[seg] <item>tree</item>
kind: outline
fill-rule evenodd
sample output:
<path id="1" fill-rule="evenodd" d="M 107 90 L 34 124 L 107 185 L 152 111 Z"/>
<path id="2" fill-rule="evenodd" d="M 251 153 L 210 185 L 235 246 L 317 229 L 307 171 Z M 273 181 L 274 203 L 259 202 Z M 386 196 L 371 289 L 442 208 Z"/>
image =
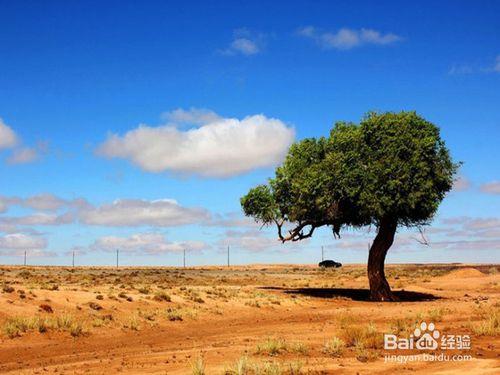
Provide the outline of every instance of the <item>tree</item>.
<path id="1" fill-rule="evenodd" d="M 244 213 L 264 225 L 276 225 L 280 242 L 297 241 L 311 237 L 317 228 L 325 226 L 330 227 L 335 238 L 339 238 L 341 229 L 347 227 L 358 228 L 373 224 L 377 229 L 377 233 L 369 251 L 368 272 L 371 299 L 377 301 L 392 301 L 396 299 L 391 291 L 384 272 L 384 264 L 387 252 L 391 246 L 398 226 L 418 227 L 429 224 L 446 194 L 452 187 L 454 176 L 459 165 L 453 162 L 437 127 L 414 112 L 386 113 L 370 112 L 358 123 L 336 122 L 328 137 L 304 139 L 292 145 L 282 165 L 276 169 L 275 177 L 266 185 L 258 185 L 240 199 Z M 291 227 L 287 232 L 284 226 Z"/>

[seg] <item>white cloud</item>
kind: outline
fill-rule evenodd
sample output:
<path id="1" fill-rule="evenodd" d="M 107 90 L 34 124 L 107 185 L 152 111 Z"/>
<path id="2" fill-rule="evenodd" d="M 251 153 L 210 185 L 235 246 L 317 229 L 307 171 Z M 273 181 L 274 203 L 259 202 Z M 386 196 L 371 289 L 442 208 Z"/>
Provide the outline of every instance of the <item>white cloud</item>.
<path id="1" fill-rule="evenodd" d="M 18 138 L 14 131 L 0 118 L 0 149 L 5 149 L 15 147 L 18 142 Z"/>
<path id="2" fill-rule="evenodd" d="M 500 219 L 496 218 L 478 218 L 472 219 L 472 218 L 463 222 L 463 225 L 464 229 L 481 230 L 495 228 L 499 228 L 500 226 Z"/>
<path id="3" fill-rule="evenodd" d="M 282 161 L 295 136 L 294 129 L 285 125 L 282 121 L 262 115 L 247 116 L 241 120 L 234 118 L 214 118 L 201 126 L 184 131 L 173 125 L 167 125 L 156 127 L 141 125 L 137 128 L 129 131 L 123 136 L 112 134 L 97 150 L 97 154 L 105 157 L 128 159 L 143 169 L 150 172 L 158 172 L 169 171 L 186 174 L 193 174 L 205 177 L 228 177 L 244 173 L 257 168 L 273 166 Z"/>
<path id="4" fill-rule="evenodd" d="M 456 192 L 461 192 L 466 191 L 470 189 L 471 185 L 470 181 L 466 178 L 462 176 L 460 176 L 454 181 L 453 185 L 453 189 L 452 190 Z"/>
<path id="5" fill-rule="evenodd" d="M 371 29 L 361 29 L 360 34 L 360 38 L 363 43 L 383 45 L 391 44 L 402 40 L 402 37 L 395 34 L 391 33 L 382 34 L 381 32 Z"/>
<path id="6" fill-rule="evenodd" d="M 43 249 L 47 247 L 47 242 L 45 238 L 32 236 L 26 234 L 20 233 L 15 233 L 13 234 L 8 234 L 4 236 L 0 236 L 0 250 L 39 250 Z"/>
<path id="7" fill-rule="evenodd" d="M 221 214 L 214 214 L 211 221 L 205 224 L 208 226 L 221 227 L 226 227 L 253 228 L 258 229 L 262 227 L 262 224 L 258 223 L 254 219 L 244 216 L 239 212 L 231 212 L 223 215 Z"/>
<path id="8" fill-rule="evenodd" d="M 36 236 L 37 236 L 44 234 L 35 229 L 26 227 L 20 227 L 14 224 L 3 222 L 0 219 L 0 232 L 7 234 L 21 233 Z"/>
<path id="9" fill-rule="evenodd" d="M 218 242 L 219 246 L 225 248 L 228 246 L 239 248 L 253 252 L 260 252 L 268 250 L 280 244 L 280 243 L 275 235 L 273 238 L 266 236 L 264 232 L 258 230 L 238 231 L 229 230 L 225 232 L 225 237 Z"/>
<path id="10" fill-rule="evenodd" d="M 442 224 L 448 227 L 457 228 L 457 227 L 464 231 L 464 233 L 472 234 L 476 234 L 475 232 L 481 231 L 487 229 L 496 228 L 500 228 L 500 219 L 495 217 L 488 217 L 476 218 L 465 216 L 461 216 L 459 217 L 452 217 L 441 220 Z"/>
<path id="11" fill-rule="evenodd" d="M 230 45 L 230 50 L 241 53 L 241 54 L 246 55 L 253 55 L 259 53 L 259 48 L 257 44 L 253 41 L 249 39 L 245 38 L 237 38 L 232 41 Z"/>
<path id="12" fill-rule="evenodd" d="M 388 45 L 402 40 L 404 38 L 392 33 L 382 33 L 376 30 L 363 28 L 358 30 L 355 29 L 343 28 L 335 32 L 322 32 L 312 26 L 308 26 L 299 29 L 297 32 L 301 36 L 312 39 L 324 49 L 333 49 L 346 50 L 365 45 Z"/>
<path id="13" fill-rule="evenodd" d="M 2 213 L 6 212 L 9 208 L 11 206 L 19 203 L 21 200 L 20 198 L 14 197 L 0 196 L 0 213 Z"/>
<path id="14" fill-rule="evenodd" d="M 492 181 L 494 182 L 486 183 L 480 186 L 480 190 L 485 193 L 489 194 L 493 194 L 496 195 L 500 194 L 500 181 Z"/>
<path id="15" fill-rule="evenodd" d="M 500 55 L 497 55 L 493 64 L 486 64 L 488 65 L 483 64 L 483 66 L 476 64 L 463 63 L 459 64 L 453 64 L 447 74 L 454 75 L 463 75 L 483 73 L 487 74 L 492 73 L 500 73 Z"/>
<path id="16" fill-rule="evenodd" d="M 265 252 L 263 251 L 274 252 L 287 253 L 303 249 L 310 243 L 308 239 L 298 242 L 289 242 L 284 244 L 279 240 L 274 227 L 272 227 L 267 230 L 252 229 L 244 230 L 229 230 L 225 231 L 224 236 L 217 241 L 217 244 L 220 250 L 225 251 L 228 245 L 232 248 L 240 249 L 251 252 Z"/>
<path id="17" fill-rule="evenodd" d="M 89 208 L 85 209 L 80 212 L 80 219 L 83 223 L 92 225 L 113 226 L 158 226 L 162 227 L 183 225 L 203 222 L 209 220 L 210 216 L 209 212 L 201 208 L 187 208 L 180 205 L 174 200 L 158 200 L 150 201 L 135 199 L 115 200 L 112 204 L 106 204 L 96 208 Z"/>
<path id="18" fill-rule="evenodd" d="M 67 201 L 56 196 L 52 194 L 45 193 L 26 198 L 22 204 L 33 209 L 40 210 L 47 210 L 52 211 L 57 210 L 67 204 Z"/>
<path id="19" fill-rule="evenodd" d="M 261 52 L 266 38 L 266 35 L 262 33 L 253 33 L 249 30 L 245 28 L 241 28 L 234 31 L 232 40 L 229 45 L 226 49 L 219 51 L 224 55 L 238 55 L 236 54 L 247 56 L 255 55 Z"/>
<path id="20" fill-rule="evenodd" d="M 439 249 L 452 250 L 486 250 L 488 251 L 500 249 L 500 218 L 494 217 L 482 217 L 476 218 L 464 216 L 462 217 L 453 217 L 444 219 L 441 221 L 444 226 L 445 232 L 441 233 L 436 241 L 431 241 L 431 246 Z"/>
<path id="21" fill-rule="evenodd" d="M 11 155 L 7 159 L 7 163 L 14 165 L 17 164 L 24 164 L 32 162 L 38 159 L 40 155 L 46 153 L 48 150 L 48 143 L 44 141 L 39 141 L 35 147 L 21 147 L 21 145 L 13 150 Z M 14 131 L 0 118 L 0 149 L 10 149 L 15 147 L 22 143 L 21 141 Z"/>
<path id="22" fill-rule="evenodd" d="M 92 250 L 101 251 L 113 251 L 118 250 L 130 253 L 151 255 L 172 252 L 179 252 L 184 250 L 191 251 L 200 251 L 208 247 L 204 242 L 200 241 L 169 242 L 164 235 L 157 233 L 142 233 L 138 234 L 135 234 L 129 237 L 124 237 L 108 236 L 97 239 L 90 247 Z"/>
<path id="23" fill-rule="evenodd" d="M 454 64 L 450 69 L 448 72 L 449 75 L 465 75 L 474 73 L 474 69 L 469 65 L 465 64 Z"/>
<path id="24" fill-rule="evenodd" d="M 9 234 L 21 232 L 18 227 L 12 224 L 6 223 L 4 223 L 0 221 L 0 232 L 7 233 L 11 233 Z"/>
<path id="25" fill-rule="evenodd" d="M 313 38 L 316 37 L 316 32 L 317 34 L 316 28 L 312 26 L 307 26 L 297 29 L 297 34 L 301 36 Z"/>
<path id="26" fill-rule="evenodd" d="M 484 250 L 500 250 L 500 240 L 496 239 L 490 240 L 467 240 L 459 239 L 461 240 L 451 241 L 449 240 L 433 242 L 432 247 L 439 249 L 457 251 L 463 250 L 467 251 Z"/>
<path id="27" fill-rule="evenodd" d="M 13 225 L 15 226 L 20 225 L 24 226 L 37 225 L 61 225 L 68 224 L 74 222 L 75 218 L 75 214 L 71 212 L 67 212 L 60 215 L 49 213 L 35 213 L 30 215 L 13 217 L 0 217 L 0 223 L 6 225 Z"/>
<path id="28" fill-rule="evenodd" d="M 15 205 L 32 209 L 33 213 L 22 216 L 0 216 L 0 230 L 5 229 L 10 232 L 16 230 L 18 226 L 36 226 L 61 225 L 73 223 L 78 219 L 81 224 L 108 226 L 156 226 L 165 227 L 210 222 L 211 216 L 207 210 L 200 208 L 190 208 L 179 205 L 175 200 L 167 199 L 149 201 L 137 199 L 127 199 L 117 200 L 110 204 L 106 204 L 96 207 L 83 198 L 79 198 L 68 200 L 46 193 L 25 198 L 0 196 L 0 213 L 6 211 L 11 205 Z"/>
<path id="29" fill-rule="evenodd" d="M 74 253 L 78 255 L 84 255 L 88 254 L 88 248 L 83 246 L 76 245 L 76 246 L 71 247 L 70 249 L 64 252 L 64 255 L 69 256 L 70 256 Z"/>
<path id="30" fill-rule="evenodd" d="M 29 208 L 34 210 L 45 211 L 56 211 L 62 208 L 70 209 L 71 208 L 83 208 L 91 206 L 84 198 L 78 198 L 69 200 L 61 198 L 49 193 L 43 193 L 26 198 L 14 197 L 0 196 L 0 213 L 7 211 L 8 208 L 15 205 Z"/>
<path id="31" fill-rule="evenodd" d="M 37 160 L 38 158 L 38 153 L 36 149 L 28 147 L 24 147 L 14 150 L 12 154 L 7 160 L 8 163 L 13 165 L 18 164 L 23 164 L 30 163 Z"/>
<path id="32" fill-rule="evenodd" d="M 221 119 L 221 117 L 213 111 L 206 109 L 200 108 L 196 108 L 192 107 L 191 109 L 185 110 L 181 108 L 168 112 L 163 113 L 161 117 L 167 121 L 176 124 L 203 125 L 215 122 Z"/>

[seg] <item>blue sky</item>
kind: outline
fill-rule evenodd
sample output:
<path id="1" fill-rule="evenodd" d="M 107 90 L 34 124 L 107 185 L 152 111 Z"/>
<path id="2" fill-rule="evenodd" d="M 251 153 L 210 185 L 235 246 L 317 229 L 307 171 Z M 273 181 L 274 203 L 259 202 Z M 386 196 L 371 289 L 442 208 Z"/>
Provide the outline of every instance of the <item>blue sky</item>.
<path id="1" fill-rule="evenodd" d="M 432 226 L 426 232 L 431 247 L 418 244 L 419 233 L 400 230 L 399 241 L 387 256 L 391 262 L 498 262 L 500 246 L 500 150 L 500 4 L 494 1 L 390 2 L 216 2 L 60 2 L 0 2 L 0 177 L 0 263 L 19 263 L 26 248 L 31 264 L 69 264 L 71 251 L 76 250 L 78 264 L 112 264 L 114 248 L 122 248 L 122 264 L 176 265 L 183 259 L 179 249 L 188 248 L 190 264 L 213 264 L 225 262 L 224 247 L 231 245 L 234 262 L 316 262 L 323 244 L 329 257 L 345 262 L 365 262 L 372 233 L 348 231 L 342 240 L 334 240 L 325 230 L 304 244 L 278 245 L 273 229 L 263 230 L 242 218 L 238 199 L 251 187 L 267 180 L 293 140 L 325 135 L 337 120 L 358 121 L 367 110 L 415 110 L 439 126 L 454 158 L 464 162 L 456 189 L 446 198 Z"/>

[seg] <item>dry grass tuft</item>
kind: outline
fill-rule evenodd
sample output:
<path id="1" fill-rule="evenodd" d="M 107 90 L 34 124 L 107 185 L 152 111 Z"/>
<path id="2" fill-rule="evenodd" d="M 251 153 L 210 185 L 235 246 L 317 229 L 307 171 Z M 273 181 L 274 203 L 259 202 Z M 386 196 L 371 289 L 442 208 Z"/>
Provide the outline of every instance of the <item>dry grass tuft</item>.
<path id="1" fill-rule="evenodd" d="M 371 323 L 364 327 L 356 326 L 349 327 L 343 330 L 343 337 L 345 344 L 349 347 L 361 345 L 365 348 L 376 349 L 381 348 L 383 344 L 383 334 L 377 331 L 375 326 Z"/>
<path id="2" fill-rule="evenodd" d="M 192 375 L 204 375 L 206 374 L 205 369 L 205 363 L 203 357 L 199 356 L 191 363 Z"/>
<path id="3" fill-rule="evenodd" d="M 286 343 L 283 339 L 269 338 L 267 340 L 261 343 L 257 344 L 255 352 L 258 354 L 266 354 L 271 356 L 275 356 L 283 352 L 288 351 L 288 347 Z"/>
<path id="4" fill-rule="evenodd" d="M 154 296 L 154 300 L 160 302 L 171 302 L 171 296 L 166 293 L 163 291 L 157 291 Z"/>
<path id="5" fill-rule="evenodd" d="M 500 310 L 497 308 L 491 308 L 486 311 L 482 314 L 479 322 L 471 325 L 471 329 L 476 335 L 485 336 L 496 336 L 500 335 Z"/>
<path id="6" fill-rule="evenodd" d="M 330 340 L 326 342 L 323 348 L 323 352 L 328 355 L 334 357 L 340 357 L 342 354 L 344 350 L 346 345 L 344 341 L 337 337 L 335 337 Z"/>
<path id="7" fill-rule="evenodd" d="M 64 314 L 54 317 L 43 317 L 39 316 L 31 317 L 14 317 L 7 319 L 3 326 L 3 331 L 6 336 L 10 338 L 18 337 L 27 332 L 32 331 L 36 331 L 43 333 L 52 330 L 56 330 L 70 333 L 72 337 L 77 337 L 86 334 L 87 332 L 82 322 L 75 319 L 73 315 L 64 313 Z"/>

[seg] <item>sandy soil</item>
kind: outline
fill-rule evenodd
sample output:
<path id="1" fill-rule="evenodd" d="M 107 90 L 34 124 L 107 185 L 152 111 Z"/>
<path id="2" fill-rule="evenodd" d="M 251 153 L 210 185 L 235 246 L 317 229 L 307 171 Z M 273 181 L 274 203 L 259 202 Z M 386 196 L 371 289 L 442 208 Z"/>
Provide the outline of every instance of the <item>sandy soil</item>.
<path id="1" fill-rule="evenodd" d="M 203 374 L 379 374 L 386 373 L 487 374 L 500 373 L 500 267 L 495 265 L 388 265 L 387 272 L 390 284 L 402 300 L 396 303 L 374 303 L 369 301 L 364 265 L 350 265 L 334 270 L 320 270 L 313 266 L 281 265 L 260 265 L 224 268 L 212 267 L 183 269 L 165 268 L 120 268 L 0 267 L 0 372 L 16 374 L 95 374 Z M 394 333 L 407 338 L 421 321 L 433 322 L 442 335 L 470 335 L 471 350 L 383 350 L 383 333 Z M 385 355 L 413 355 L 422 354 L 470 355 L 469 361 L 417 361 L 402 363 L 385 361 Z"/>

